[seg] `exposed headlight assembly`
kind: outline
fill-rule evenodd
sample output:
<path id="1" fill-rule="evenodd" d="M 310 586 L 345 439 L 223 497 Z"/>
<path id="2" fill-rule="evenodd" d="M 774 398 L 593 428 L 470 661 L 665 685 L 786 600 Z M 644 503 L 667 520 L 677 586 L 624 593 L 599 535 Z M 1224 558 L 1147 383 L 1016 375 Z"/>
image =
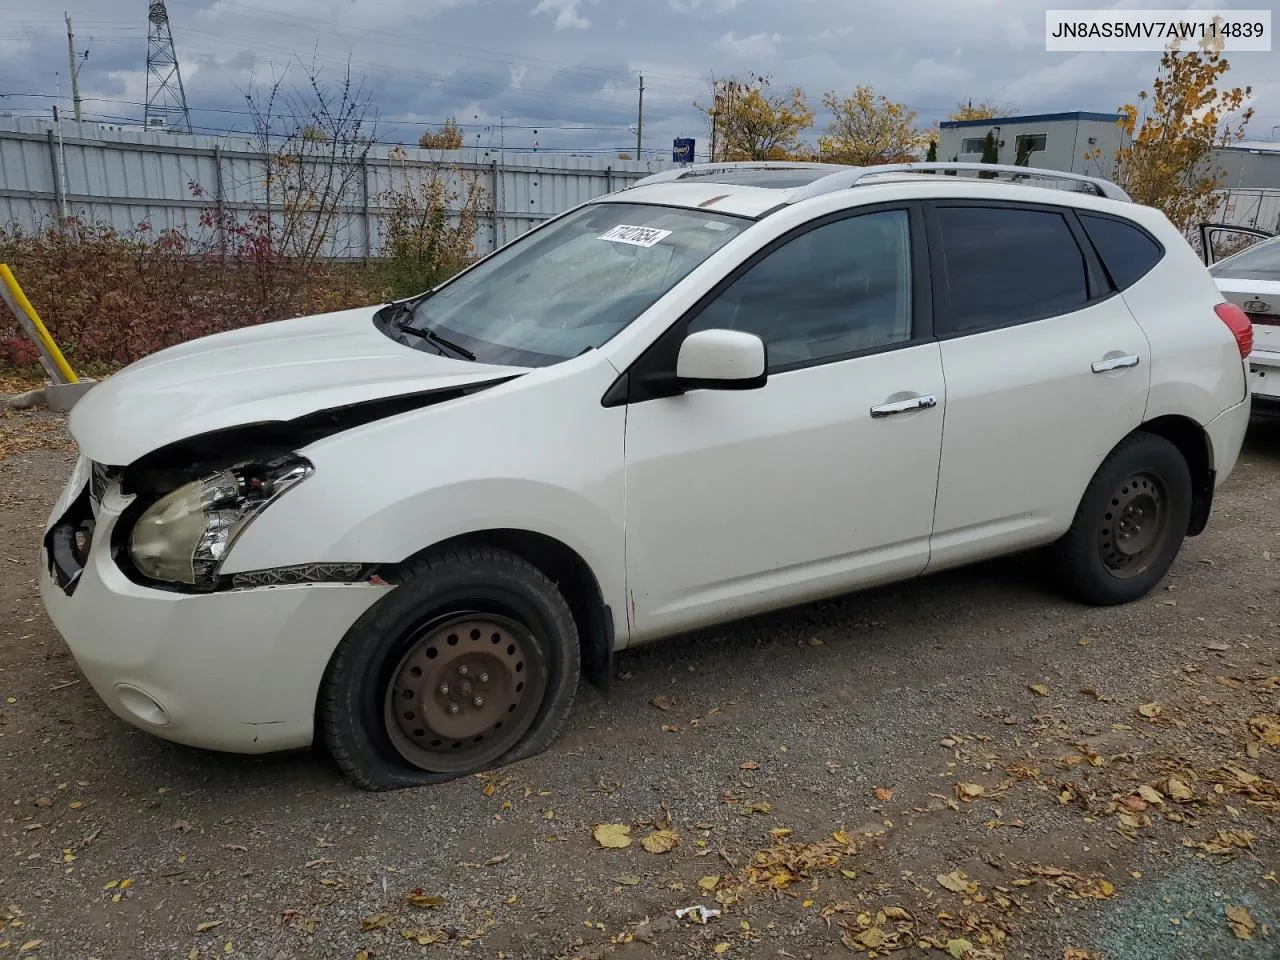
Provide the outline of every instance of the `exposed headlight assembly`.
<path id="1" fill-rule="evenodd" d="M 313 465 L 302 457 L 291 456 L 265 463 L 243 463 L 182 485 L 155 502 L 140 515 L 129 534 L 128 553 L 138 572 L 150 579 L 202 588 L 214 587 L 219 569 L 234 542 L 252 520 L 272 502 L 312 473 Z"/>

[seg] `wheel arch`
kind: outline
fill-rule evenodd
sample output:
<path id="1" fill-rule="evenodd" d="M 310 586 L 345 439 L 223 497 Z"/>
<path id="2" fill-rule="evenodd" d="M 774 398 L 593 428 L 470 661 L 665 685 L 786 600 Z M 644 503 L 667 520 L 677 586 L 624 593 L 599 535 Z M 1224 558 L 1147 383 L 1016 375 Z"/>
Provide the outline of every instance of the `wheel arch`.
<path id="1" fill-rule="evenodd" d="M 1187 463 L 1191 475 L 1193 491 L 1193 501 L 1187 536 L 1197 536 L 1205 529 L 1211 508 L 1215 486 L 1214 458 L 1211 438 L 1203 426 L 1193 419 L 1179 414 L 1167 414 L 1150 419 L 1139 426 L 1135 432 L 1141 431 L 1162 437 L 1175 445 Z"/>
<path id="2" fill-rule="evenodd" d="M 574 618 L 579 633 L 583 675 L 593 685 L 607 692 L 610 684 L 615 637 L 613 613 L 606 601 L 599 580 L 588 562 L 572 547 L 547 534 L 516 528 L 495 528 L 459 534 L 421 549 L 397 563 L 379 567 L 379 575 L 394 583 L 397 573 L 425 555 L 458 547 L 483 545 L 510 551 L 536 567 L 554 583 L 563 595 Z"/>

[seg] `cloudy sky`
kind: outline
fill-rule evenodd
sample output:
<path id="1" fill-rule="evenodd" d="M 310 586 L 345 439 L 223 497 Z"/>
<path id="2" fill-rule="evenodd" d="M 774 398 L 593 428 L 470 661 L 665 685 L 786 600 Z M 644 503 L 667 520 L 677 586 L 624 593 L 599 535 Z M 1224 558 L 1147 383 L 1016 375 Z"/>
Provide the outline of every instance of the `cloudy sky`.
<path id="1" fill-rule="evenodd" d="M 921 126 L 943 119 L 959 99 L 993 99 L 1025 113 L 1070 110 L 1110 111 L 1150 82 L 1159 58 L 1155 53 L 1045 53 L 1044 6 L 1023 0 L 657 0 L 641 3 L 608 0 L 167 0 L 193 124 L 210 132 L 247 126 L 245 96 L 288 68 L 287 80 L 305 81 L 300 61 L 318 63 L 327 79 L 337 80 L 348 58 L 377 110 L 379 140 L 413 142 L 423 127 L 455 114 L 471 144 L 521 149 L 537 141 L 543 150 L 610 151 L 634 149 L 637 85 L 643 72 L 645 153 L 669 151 L 674 136 L 694 136 L 704 150 L 708 133 L 693 101 L 705 101 L 709 77 L 767 71 L 780 84 L 802 86 L 819 115 L 823 91 L 847 92 L 860 82 L 917 109 Z M 68 69 L 63 6 L 71 13 L 78 51 L 89 51 L 79 76 L 86 117 L 140 120 L 146 89 L 146 0 L 65 0 L 54 9 L 33 0 L 0 0 L 0 113 L 48 115 L 59 90 L 68 110 Z M 1254 87 L 1256 115 L 1249 135 L 1262 139 L 1280 136 L 1280 45 L 1271 53 L 1236 53 L 1230 79 Z M 1222 4 L 1157 1 L 1113 4 L 1120 7 L 1257 9 L 1267 2 Z M 1104 6 L 1058 1 L 1055 8 Z"/>

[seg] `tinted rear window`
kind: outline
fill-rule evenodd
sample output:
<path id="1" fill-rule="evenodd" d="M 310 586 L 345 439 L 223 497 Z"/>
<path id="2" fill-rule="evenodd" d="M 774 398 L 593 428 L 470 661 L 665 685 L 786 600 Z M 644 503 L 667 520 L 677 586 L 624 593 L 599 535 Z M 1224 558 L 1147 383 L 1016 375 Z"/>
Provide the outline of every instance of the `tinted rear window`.
<path id="1" fill-rule="evenodd" d="M 945 207 L 937 209 L 950 302 L 947 321 L 952 332 L 974 331 L 1071 312 L 1084 307 L 1088 299 L 1085 259 L 1064 216 L 1054 212 L 996 207 Z"/>
<path id="2" fill-rule="evenodd" d="M 1079 219 L 1118 289 L 1122 290 L 1134 284 L 1153 268 L 1163 255 L 1163 251 L 1157 243 L 1139 228 L 1116 219 L 1079 213 Z"/>

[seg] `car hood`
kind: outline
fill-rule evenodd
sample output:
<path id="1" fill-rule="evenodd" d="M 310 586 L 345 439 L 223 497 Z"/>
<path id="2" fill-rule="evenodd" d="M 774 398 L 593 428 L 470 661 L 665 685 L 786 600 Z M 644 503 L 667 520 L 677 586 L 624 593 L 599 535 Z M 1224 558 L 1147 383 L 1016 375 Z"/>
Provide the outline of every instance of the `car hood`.
<path id="1" fill-rule="evenodd" d="M 271 322 L 192 340 L 146 357 L 91 388 L 72 408 L 68 429 L 85 457 L 100 463 L 121 466 L 172 442 L 239 425 L 287 421 L 324 410 L 415 393 L 454 389 L 529 372 L 527 368 L 474 363 L 412 348 L 388 338 L 373 325 L 378 306 Z"/>

